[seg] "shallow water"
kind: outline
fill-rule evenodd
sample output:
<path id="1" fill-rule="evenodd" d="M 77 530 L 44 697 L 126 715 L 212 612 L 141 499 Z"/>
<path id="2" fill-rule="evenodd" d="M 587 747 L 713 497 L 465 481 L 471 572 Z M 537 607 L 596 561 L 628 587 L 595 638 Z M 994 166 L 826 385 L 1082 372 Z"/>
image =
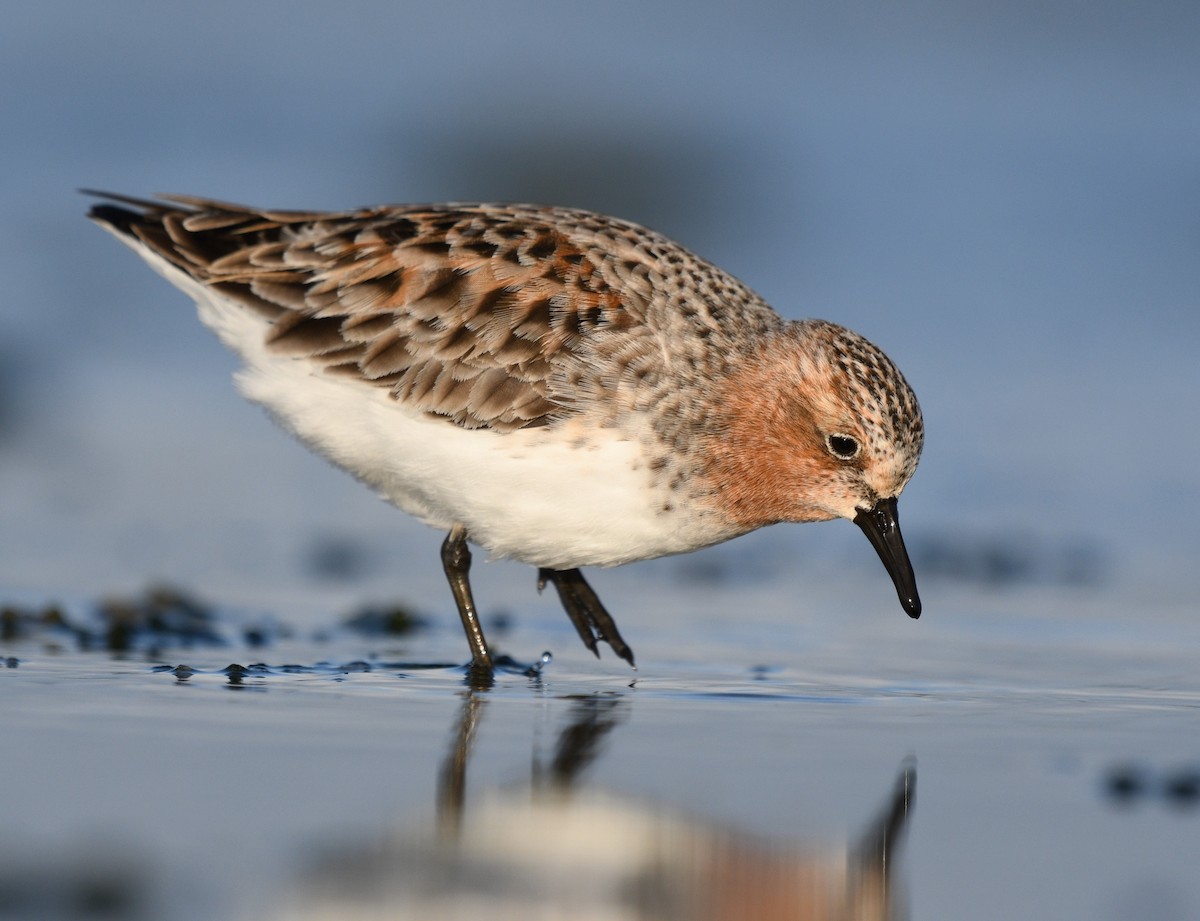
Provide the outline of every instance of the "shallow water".
<path id="1" fill-rule="evenodd" d="M 1196 195 L 1200 142 L 1196 3 L 1038 4 L 797 5 L 641 2 L 633 9 L 541 4 L 207 3 L 169 9 L 144 0 L 46 0 L 7 17 L 0 35 L 6 200 L 0 219 L 0 603 L 35 611 L 55 600 L 82 633 L 47 623 L 0 634 L 0 918 L 277 918 L 369 914 L 377 893 L 392 917 L 501 909 L 577 919 L 676 909 L 697 874 L 769 896 L 777 868 L 809 906 L 834 886 L 910 771 L 917 786 L 889 861 L 893 907 L 916 918 L 1191 919 L 1198 917 L 1200 629 L 1194 612 L 1200 427 L 1191 424 L 1200 387 Z M 926 607 L 919 623 L 905 619 L 873 554 L 850 524 L 771 529 L 709 552 L 590 576 L 639 657 L 636 674 L 611 655 L 593 661 L 527 567 L 477 567 L 482 610 L 513 622 L 489 636 L 523 662 L 554 652 L 538 680 L 509 672 L 475 695 L 453 664 L 465 657 L 436 555 L 440 539 L 301 450 L 233 392 L 233 360 L 199 324 L 191 304 L 84 219 L 80 185 L 145 195 L 171 190 L 277 207 L 340 207 L 384 201 L 533 200 L 593 208 L 652 225 L 741 277 L 790 317 L 823 316 L 864 332 L 896 359 L 923 402 L 930 441 L 901 509 Z M 133 590 L 157 574 L 199 592 L 212 619 L 144 631 L 135 620 L 96 626 L 93 598 Z M 397 639 L 340 630 L 358 603 L 400 595 L 429 625 Z M 696 860 L 652 873 L 612 852 L 648 854 L 653 835 L 689 842 Z M 599 808 L 612 818 L 603 841 L 577 843 L 564 834 Z M 550 881 L 515 860 L 539 847 Z M 455 897 L 432 905 L 420 883 L 431 879 Z"/>
<path id="2" fill-rule="evenodd" d="M 125 655 L 78 650 L 78 635 L 38 626 L 3 644 L 1 730 L 5 753 L 0 870 L 0 918 L 92 917 L 103 904 L 122 917 L 249 918 L 465 917 L 485 906 L 496 917 L 684 918 L 689 898 L 730 906 L 720 918 L 771 917 L 761 904 L 783 884 L 793 901 L 780 918 L 854 892 L 883 918 L 1193 918 L 1200 910 L 1194 858 L 1200 827 L 1200 682 L 1194 664 L 1200 629 L 1167 604 L 1142 612 L 1138 631 L 1124 627 L 1123 604 L 1098 592 L 1032 589 L 982 595 L 934 585 L 930 597 L 957 605 L 952 616 L 914 623 L 865 610 L 788 622 L 745 608 L 745 643 L 731 646 L 719 625 L 741 592 L 709 585 L 707 605 L 682 603 L 648 623 L 622 624 L 640 659 L 636 673 L 610 655 L 597 662 L 573 639 L 564 617 L 514 617 L 498 644 L 532 662 L 546 645 L 555 653 L 539 675 L 503 672 L 489 691 L 471 691 L 459 666 L 463 646 L 448 617 L 401 637 L 357 634 L 335 623 L 261 627 L 249 647 L 237 615 L 208 609 L 219 645 L 157 633 L 147 654 L 137 633 Z M 889 808 L 898 782 L 915 790 L 887 855 L 889 916 L 859 854 Z M 62 618 L 75 625 L 99 623 L 83 602 L 66 605 Z"/>

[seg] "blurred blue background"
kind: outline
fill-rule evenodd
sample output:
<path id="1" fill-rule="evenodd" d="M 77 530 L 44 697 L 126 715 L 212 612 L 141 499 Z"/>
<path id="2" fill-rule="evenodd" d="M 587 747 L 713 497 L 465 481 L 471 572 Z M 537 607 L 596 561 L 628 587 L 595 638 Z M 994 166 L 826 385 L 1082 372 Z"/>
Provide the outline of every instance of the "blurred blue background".
<path id="1" fill-rule="evenodd" d="M 1170 596 L 1190 596 L 1200 544 L 1200 431 L 1196 415 L 1200 386 L 1200 6 L 1186 2 L 845 3 L 485 2 L 91 2 L 11 3 L 0 17 L 0 174 L 7 178 L 0 220 L 0 585 L 39 593 L 123 590 L 152 576 L 199 583 L 213 597 L 268 601 L 348 547 L 365 552 L 351 583 L 444 599 L 434 536 L 296 446 L 232 390 L 233 360 L 199 324 L 188 301 L 85 219 L 81 185 L 135 194 L 190 193 L 275 207 L 337 208 L 391 201 L 527 200 L 592 208 L 653 226 L 739 276 L 789 317 L 822 316 L 861 331 L 895 358 L 922 400 L 928 427 L 926 455 L 901 507 L 919 569 L 953 578 L 1125 585 Z M 845 559 L 884 579 L 853 527 L 777 528 L 725 553 L 772 554 L 776 563 Z"/>

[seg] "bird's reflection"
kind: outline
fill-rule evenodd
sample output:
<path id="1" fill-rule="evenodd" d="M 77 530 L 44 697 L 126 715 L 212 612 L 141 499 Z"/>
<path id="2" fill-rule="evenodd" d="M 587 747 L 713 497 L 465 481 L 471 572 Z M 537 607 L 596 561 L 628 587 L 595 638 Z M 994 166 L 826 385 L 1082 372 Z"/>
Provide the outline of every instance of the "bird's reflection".
<path id="1" fill-rule="evenodd" d="M 906 830 L 914 802 L 915 766 L 906 763 L 883 807 L 859 840 L 848 847 L 811 841 L 773 842 L 644 802 L 584 787 L 577 780 L 599 754 L 606 738 L 627 717 L 631 702 L 619 696 L 579 698 L 572 703 L 569 724 L 558 734 L 552 755 L 542 762 L 535 751 L 531 786 L 518 793 L 493 792 L 467 801 L 467 777 L 473 741 L 488 704 L 487 694 L 466 692 L 450 747 L 439 772 L 436 834 L 401 833 L 374 847 L 323 862 L 303 903 L 286 916 L 297 919 L 418 919 L 422 921 L 482 917 L 495 921 L 532 917 L 616 921 L 794 921 L 890 919 L 903 914 L 892 889 L 893 859 Z"/>

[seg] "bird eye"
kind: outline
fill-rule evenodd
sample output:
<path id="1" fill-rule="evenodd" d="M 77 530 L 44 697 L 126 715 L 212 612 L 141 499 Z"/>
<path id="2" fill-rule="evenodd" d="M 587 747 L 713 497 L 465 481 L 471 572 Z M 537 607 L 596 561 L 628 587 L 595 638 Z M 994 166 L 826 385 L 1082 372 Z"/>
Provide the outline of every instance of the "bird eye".
<path id="1" fill-rule="evenodd" d="M 826 437 L 826 443 L 829 450 L 834 456 L 845 460 L 852 459 L 859 451 L 859 442 L 851 436 L 843 434 L 831 434 Z"/>

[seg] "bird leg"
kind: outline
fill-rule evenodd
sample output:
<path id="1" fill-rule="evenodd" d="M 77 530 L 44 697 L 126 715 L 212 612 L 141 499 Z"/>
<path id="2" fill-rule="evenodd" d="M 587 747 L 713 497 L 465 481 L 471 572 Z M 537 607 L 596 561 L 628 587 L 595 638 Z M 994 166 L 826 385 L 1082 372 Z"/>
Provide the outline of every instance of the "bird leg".
<path id="1" fill-rule="evenodd" d="M 441 553 L 443 565 L 472 653 L 472 670 L 492 674 L 493 664 L 483 633 L 468 578 L 471 561 L 471 556 L 467 543 L 466 529 L 460 524 L 454 524 L 442 545 Z"/>
<path id="2" fill-rule="evenodd" d="M 597 638 L 606 641 L 617 655 L 636 668 L 632 651 L 621 636 L 613 619 L 578 569 L 560 570 L 541 568 L 538 572 L 538 587 L 539 593 L 549 581 L 554 584 L 564 608 L 585 646 L 598 657 Z"/>

